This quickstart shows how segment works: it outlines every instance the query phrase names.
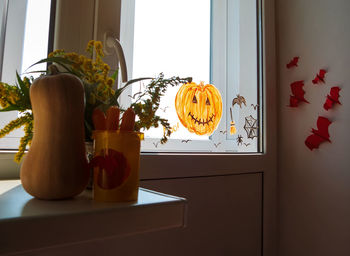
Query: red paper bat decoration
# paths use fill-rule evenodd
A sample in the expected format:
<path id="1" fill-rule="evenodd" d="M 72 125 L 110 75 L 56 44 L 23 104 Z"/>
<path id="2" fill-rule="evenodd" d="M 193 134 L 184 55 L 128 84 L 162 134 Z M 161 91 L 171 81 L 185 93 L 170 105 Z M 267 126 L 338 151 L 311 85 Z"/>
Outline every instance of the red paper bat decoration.
<path id="1" fill-rule="evenodd" d="M 317 126 L 318 130 L 312 129 L 312 134 L 306 138 L 308 139 L 305 140 L 305 145 L 311 150 L 315 149 L 313 148 L 318 148 L 321 143 L 326 141 L 331 142 L 329 138 L 330 137 L 329 135 L 328 128 L 329 126 L 332 122 L 327 119 L 327 118 L 320 116 L 319 115 L 317 122 Z"/>
<path id="2" fill-rule="evenodd" d="M 298 107 L 298 104 L 301 102 L 309 103 L 304 97 L 305 91 L 303 90 L 304 82 L 304 81 L 300 80 L 302 81 L 296 81 L 290 84 L 292 93 L 293 95 L 290 96 L 290 107 Z"/>
<path id="3" fill-rule="evenodd" d="M 289 69 L 293 67 L 297 67 L 298 65 L 297 66 L 299 59 L 299 57 L 294 57 L 287 65 L 286 63 L 286 67 Z"/>
<path id="4" fill-rule="evenodd" d="M 327 72 L 326 70 L 322 69 L 321 68 L 318 74 L 316 74 L 316 76 L 312 82 L 313 84 L 317 84 L 321 82 L 324 83 L 325 81 L 324 82 L 325 75 Z"/>
<path id="5" fill-rule="evenodd" d="M 328 109 L 332 108 L 335 103 L 342 104 L 339 101 L 339 96 L 340 98 L 339 91 L 342 90 L 338 87 L 333 87 L 330 89 L 330 93 L 331 94 L 327 95 L 326 103 L 325 101 L 323 108 L 324 107 L 325 110 L 330 110 Z"/>

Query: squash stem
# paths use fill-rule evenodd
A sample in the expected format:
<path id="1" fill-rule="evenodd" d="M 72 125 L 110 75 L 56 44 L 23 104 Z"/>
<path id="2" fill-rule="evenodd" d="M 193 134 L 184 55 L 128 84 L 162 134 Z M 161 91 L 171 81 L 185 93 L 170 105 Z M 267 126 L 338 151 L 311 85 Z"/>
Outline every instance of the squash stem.
<path id="1" fill-rule="evenodd" d="M 50 66 L 49 64 L 48 71 L 48 75 L 56 75 L 60 73 L 56 65 L 52 64 Z"/>

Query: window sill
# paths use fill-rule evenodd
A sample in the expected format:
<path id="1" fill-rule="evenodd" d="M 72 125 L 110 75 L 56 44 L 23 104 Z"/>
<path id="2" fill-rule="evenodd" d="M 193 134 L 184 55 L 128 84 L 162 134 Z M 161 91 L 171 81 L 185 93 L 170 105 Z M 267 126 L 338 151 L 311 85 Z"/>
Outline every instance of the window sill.
<path id="1" fill-rule="evenodd" d="M 165 229 L 185 227 L 186 208 L 186 199 L 163 194 L 140 188 L 138 201 L 133 203 L 102 203 L 93 201 L 91 191 L 85 191 L 74 199 L 55 201 L 47 201 L 35 199 L 24 191 L 18 179 L 10 181 L 0 181 L 0 228 L 1 232 L 0 247 L 0 255 L 4 254 L 31 251 L 39 249 L 83 242 L 112 237 L 119 237 Z"/>
<path id="2" fill-rule="evenodd" d="M 140 179 L 143 180 L 186 177 L 208 176 L 217 175 L 237 174 L 246 173 L 252 173 L 264 171 L 267 171 L 266 165 L 271 159 L 271 155 L 264 153 L 234 153 L 236 154 L 224 153 L 219 154 L 211 153 L 141 153 L 140 166 Z M 20 169 L 20 165 L 14 162 L 15 151 L 0 151 L 0 180 L 19 179 Z"/>

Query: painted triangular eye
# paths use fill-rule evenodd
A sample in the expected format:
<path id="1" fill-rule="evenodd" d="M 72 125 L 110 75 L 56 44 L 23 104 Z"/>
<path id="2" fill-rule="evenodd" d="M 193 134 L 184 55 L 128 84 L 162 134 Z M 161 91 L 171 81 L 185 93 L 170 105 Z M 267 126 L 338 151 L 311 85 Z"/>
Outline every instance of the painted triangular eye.
<path id="1" fill-rule="evenodd" d="M 192 102 L 193 103 L 197 103 L 196 95 L 195 97 L 194 95 Z"/>
<path id="2" fill-rule="evenodd" d="M 208 98 L 206 100 L 206 105 L 210 105 L 210 102 Z"/>

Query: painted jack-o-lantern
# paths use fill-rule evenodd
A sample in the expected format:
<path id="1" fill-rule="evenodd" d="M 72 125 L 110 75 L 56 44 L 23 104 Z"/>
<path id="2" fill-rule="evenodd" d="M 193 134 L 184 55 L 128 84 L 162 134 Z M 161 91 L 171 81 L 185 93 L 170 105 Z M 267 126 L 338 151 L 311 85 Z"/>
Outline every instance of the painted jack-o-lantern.
<path id="1" fill-rule="evenodd" d="M 220 121 L 222 114 L 222 101 L 220 93 L 213 85 L 209 84 L 204 85 L 203 81 L 199 85 L 194 82 L 183 84 L 177 93 L 175 103 L 177 114 L 181 122 L 189 131 L 199 135 L 209 135 L 213 133 Z"/>

